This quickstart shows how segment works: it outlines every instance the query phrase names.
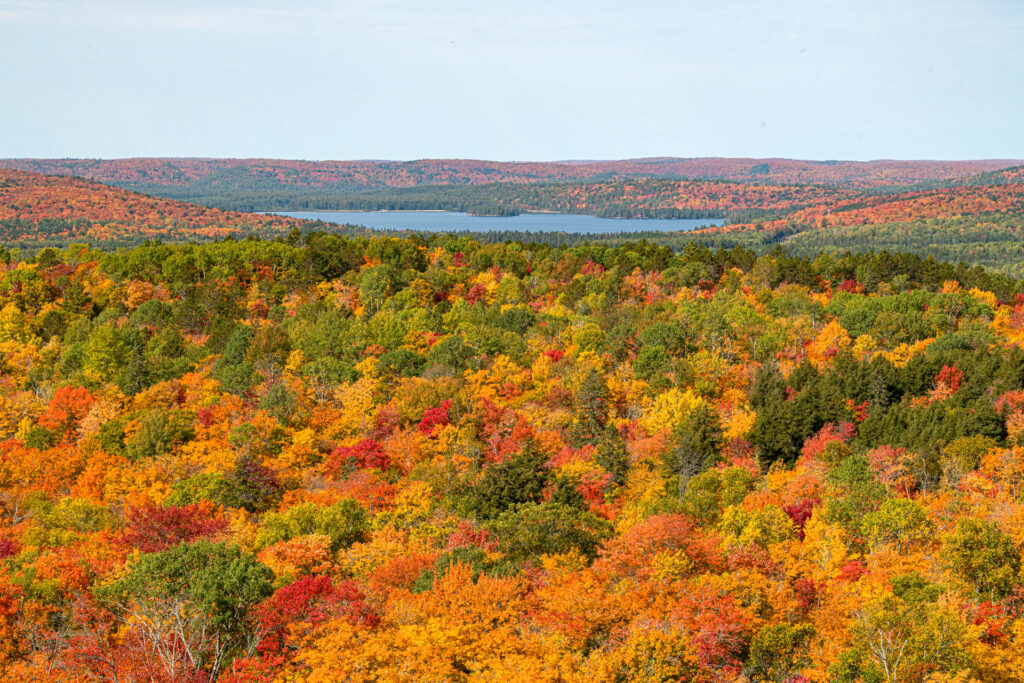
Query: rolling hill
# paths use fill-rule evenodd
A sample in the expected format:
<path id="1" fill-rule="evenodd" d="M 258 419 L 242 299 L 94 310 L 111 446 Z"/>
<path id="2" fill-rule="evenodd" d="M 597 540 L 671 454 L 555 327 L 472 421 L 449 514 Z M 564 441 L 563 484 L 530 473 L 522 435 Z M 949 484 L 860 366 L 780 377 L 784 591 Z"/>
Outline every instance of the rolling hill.
<path id="1" fill-rule="evenodd" d="M 0 242 L 44 245 L 82 239 L 105 243 L 132 243 L 151 238 L 174 240 L 210 239 L 252 234 L 269 235 L 284 234 L 302 222 L 292 218 L 226 211 L 173 200 L 152 197 L 77 177 L 44 175 L 18 170 L 0 169 Z"/>
<path id="2" fill-rule="evenodd" d="M 616 181 L 497 183 L 474 185 L 421 186 L 364 190 L 338 198 L 324 190 L 296 185 L 287 201 L 307 202 L 315 209 L 343 199 L 343 208 L 439 208 L 504 213 L 540 210 L 610 216 L 727 217 L 728 226 L 694 233 L 615 234 L 602 237 L 558 234 L 528 235 L 501 233 L 476 235 L 480 240 L 525 239 L 564 245 L 590 239 L 613 244 L 642 238 L 679 249 L 694 241 L 717 246 L 743 246 L 761 253 L 781 244 L 795 254 L 831 251 L 899 250 L 949 261 L 962 261 L 1017 274 L 1024 272 L 1024 188 L 1019 167 L 986 171 L 937 187 L 916 187 L 884 192 L 845 187 L 728 181 L 643 178 Z M 85 241 L 108 246 L 136 244 L 151 238 L 180 242 L 252 235 L 271 237 L 285 235 L 294 228 L 332 230 L 339 227 L 282 217 L 218 208 L 151 196 L 78 177 L 0 169 L 0 243 L 36 248 Z M 258 193 L 247 199 L 238 199 L 233 205 L 247 209 L 259 208 Z"/>
<path id="3" fill-rule="evenodd" d="M 624 179 L 650 177 L 731 180 L 764 183 L 815 183 L 861 188 L 876 188 L 959 179 L 1024 163 L 1017 160 L 928 161 L 814 161 L 781 159 L 713 158 L 675 158 L 669 157 L 606 161 L 508 162 L 456 159 L 432 159 L 409 161 L 313 161 L 262 159 L 162 158 L 105 159 L 0 159 L 0 166 L 49 174 L 74 175 L 134 189 L 173 188 L 194 194 L 230 190 L 249 190 L 294 187 L 359 189 L 427 185 L 457 185 L 505 182 L 552 182 Z"/>

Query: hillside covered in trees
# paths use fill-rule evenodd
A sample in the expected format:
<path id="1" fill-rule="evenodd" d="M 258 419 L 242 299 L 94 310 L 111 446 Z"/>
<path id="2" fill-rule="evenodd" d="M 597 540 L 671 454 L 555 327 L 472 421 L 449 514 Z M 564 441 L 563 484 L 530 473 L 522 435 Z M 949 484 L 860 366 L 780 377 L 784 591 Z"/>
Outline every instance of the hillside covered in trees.
<path id="1" fill-rule="evenodd" d="M 72 175 L 138 189 L 163 187 L 192 188 L 193 192 L 205 187 L 239 188 L 246 185 L 281 190 L 288 186 L 367 188 L 508 182 L 572 181 L 653 177 L 732 180 L 790 184 L 828 184 L 864 188 L 895 186 L 962 178 L 1022 164 L 1024 160 L 922 161 L 806 161 L 786 159 L 704 158 L 687 159 L 667 157 L 613 161 L 505 162 L 457 159 L 428 159 L 412 161 L 309 161 L 264 159 L 158 158 L 113 159 L 0 159 L 0 166 L 54 175 Z"/>
<path id="2" fill-rule="evenodd" d="M 640 238 L 678 250 L 690 244 L 730 248 L 737 245 L 765 254 L 781 244 L 791 253 L 813 256 L 823 251 L 899 251 L 996 269 L 1014 275 L 1024 275 L 1024 184 L 1019 166 L 936 185 L 872 192 L 848 187 L 711 180 L 640 179 L 620 182 L 556 183 L 547 182 L 433 186 L 358 191 L 336 196 L 318 188 L 298 188 L 268 200 L 263 194 L 239 193 L 220 198 L 226 206 L 220 209 L 149 196 L 74 177 L 0 170 L 0 244 L 35 249 L 81 241 L 106 248 L 137 244 L 151 238 L 180 242 L 252 235 L 274 238 L 296 230 L 329 230 L 351 235 L 370 235 L 370 230 L 247 212 L 255 209 L 320 208 L 377 209 L 446 209 L 498 215 L 531 211 L 551 211 L 617 217 L 725 218 L 727 225 L 718 229 L 684 232 L 583 235 L 560 233 L 479 233 L 472 236 L 482 241 L 523 240 L 558 245 L 597 243 L 612 246 Z"/>
<path id="3" fill-rule="evenodd" d="M 145 244 L 114 252 L 76 245 L 20 256 L 0 251 L 0 668 L 10 681 L 861 681 L 1015 681 L 1024 677 L 1024 503 L 1024 281 L 905 254 L 799 257 L 689 246 L 677 252 L 648 242 L 563 247 L 515 242 L 485 244 L 467 237 L 354 237 L 292 231 L 287 239 Z"/>
<path id="4" fill-rule="evenodd" d="M 96 182 L 68 176 L 46 176 L 29 172 L 0 169 L 0 244 L 24 246 L 31 249 L 86 240 L 96 244 L 115 245 L 138 242 L 156 238 L 179 241 L 223 238 L 229 236 L 264 235 L 282 235 L 302 222 L 286 217 L 228 211 L 177 201 L 147 196 Z"/>

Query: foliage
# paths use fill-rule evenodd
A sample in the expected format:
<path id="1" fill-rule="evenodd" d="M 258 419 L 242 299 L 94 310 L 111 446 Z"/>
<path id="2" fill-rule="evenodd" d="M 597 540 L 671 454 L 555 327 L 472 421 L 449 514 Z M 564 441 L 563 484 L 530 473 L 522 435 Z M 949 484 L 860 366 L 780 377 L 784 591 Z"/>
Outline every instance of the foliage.
<path id="1" fill-rule="evenodd" d="M 1024 674 L 1019 548 L 1024 540 L 1024 287 L 1010 277 L 902 254 L 792 256 L 786 253 L 582 240 L 571 246 L 480 240 L 470 236 L 366 237 L 298 231 L 280 240 L 232 240 L 178 245 L 157 241 L 113 252 L 80 245 L 9 254 L 0 273 L 0 666 L 4 680 L 513 680 L 874 681 L 1019 680 Z"/>

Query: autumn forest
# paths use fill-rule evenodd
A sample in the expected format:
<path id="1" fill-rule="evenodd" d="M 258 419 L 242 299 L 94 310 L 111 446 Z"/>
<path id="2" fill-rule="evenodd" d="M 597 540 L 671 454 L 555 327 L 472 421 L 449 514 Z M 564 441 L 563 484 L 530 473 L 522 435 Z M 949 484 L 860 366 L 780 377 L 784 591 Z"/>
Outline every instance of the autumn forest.
<path id="1" fill-rule="evenodd" d="M 155 159 L 111 161 L 5 160 L 0 181 L 0 680 L 228 683 L 366 681 L 981 683 L 1024 680 L 1024 179 L 1018 162 L 810 162 L 722 159 L 532 164 L 485 162 L 301 162 Z M 717 216 L 725 225 L 695 232 L 594 235 L 384 233 L 266 214 L 275 195 L 289 208 L 440 208 L 488 212 L 540 210 L 631 217 Z"/>

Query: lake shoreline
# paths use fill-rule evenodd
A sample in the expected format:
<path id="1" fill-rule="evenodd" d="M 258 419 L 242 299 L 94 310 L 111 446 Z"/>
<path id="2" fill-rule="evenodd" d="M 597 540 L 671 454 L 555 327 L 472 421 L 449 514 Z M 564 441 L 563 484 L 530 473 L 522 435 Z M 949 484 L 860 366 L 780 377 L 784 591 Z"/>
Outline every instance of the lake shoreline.
<path id="1" fill-rule="evenodd" d="M 712 221 L 724 221 L 726 217 L 716 218 L 656 218 L 613 216 L 597 216 L 593 214 L 554 211 L 550 210 L 530 210 L 508 215 L 474 214 L 467 212 L 458 212 L 445 209 L 305 209 L 296 211 L 261 211 L 256 213 L 280 215 L 290 215 L 294 213 L 343 213 L 364 214 L 439 213 L 464 214 L 464 215 L 482 218 L 510 218 L 518 216 L 543 215 L 566 216 L 582 216 L 595 218 L 603 220 L 650 220 L 683 221 L 705 220 Z"/>
<path id="2" fill-rule="evenodd" d="M 316 220 L 342 225 L 353 225 L 375 230 L 433 232 L 561 232 L 573 234 L 657 233 L 688 232 L 702 228 L 722 226 L 725 219 L 649 218 L 610 218 L 547 211 L 518 214 L 511 216 L 483 216 L 435 209 L 431 210 L 396 210 L 338 211 L 330 210 L 269 212 L 265 213 L 309 220 Z"/>

